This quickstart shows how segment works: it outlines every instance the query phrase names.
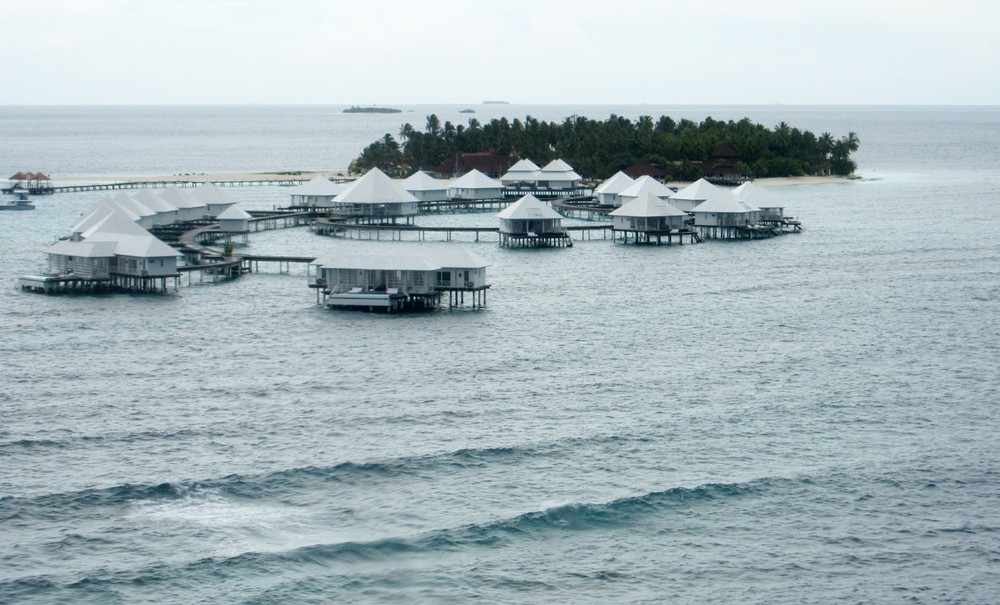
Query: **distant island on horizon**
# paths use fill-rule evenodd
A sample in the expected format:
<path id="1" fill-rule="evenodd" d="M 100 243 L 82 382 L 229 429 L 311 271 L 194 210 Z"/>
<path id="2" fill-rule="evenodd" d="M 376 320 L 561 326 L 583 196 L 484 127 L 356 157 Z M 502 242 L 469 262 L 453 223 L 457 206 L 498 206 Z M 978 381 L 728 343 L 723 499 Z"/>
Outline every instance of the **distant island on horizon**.
<path id="1" fill-rule="evenodd" d="M 497 104 L 506 105 L 510 103 L 506 101 L 492 100 L 486 100 L 482 102 L 484 103 L 482 104 Z"/>
<path id="2" fill-rule="evenodd" d="M 343 110 L 344 113 L 401 113 L 403 110 L 389 107 L 384 107 L 370 106 L 366 107 L 358 106 L 352 106 Z"/>

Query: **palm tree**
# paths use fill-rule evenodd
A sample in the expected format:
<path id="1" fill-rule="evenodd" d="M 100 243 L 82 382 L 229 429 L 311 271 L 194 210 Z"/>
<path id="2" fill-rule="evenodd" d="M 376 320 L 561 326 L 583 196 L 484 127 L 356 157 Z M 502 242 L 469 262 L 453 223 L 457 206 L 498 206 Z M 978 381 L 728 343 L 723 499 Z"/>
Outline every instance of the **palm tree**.
<path id="1" fill-rule="evenodd" d="M 408 123 L 405 123 L 401 125 L 399 133 L 400 140 L 405 144 L 410 138 L 410 137 L 414 132 L 412 125 Z"/>

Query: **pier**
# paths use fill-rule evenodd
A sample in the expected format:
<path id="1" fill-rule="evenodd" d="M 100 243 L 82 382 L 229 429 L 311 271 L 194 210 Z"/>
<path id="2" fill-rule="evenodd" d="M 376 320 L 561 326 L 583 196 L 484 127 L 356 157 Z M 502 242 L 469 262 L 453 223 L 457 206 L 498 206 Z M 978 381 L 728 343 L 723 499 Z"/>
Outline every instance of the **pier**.
<path id="1" fill-rule="evenodd" d="M 29 189 L 29 193 L 36 194 L 48 194 L 68 192 L 87 192 L 176 187 L 183 188 L 191 188 L 200 186 L 209 181 L 201 181 L 183 179 L 169 180 L 128 181 L 122 182 L 48 186 L 37 190 Z M 215 185 L 221 187 L 277 186 L 289 186 L 303 184 L 307 179 L 290 177 L 278 179 L 224 180 L 220 181 L 214 180 L 210 181 Z"/>
<path id="2" fill-rule="evenodd" d="M 416 225 L 401 225 L 353 223 L 318 217 L 313 224 L 313 229 L 317 234 L 351 239 L 398 241 L 428 241 L 428 236 L 432 236 L 430 241 L 455 241 L 456 235 L 467 235 L 465 241 L 470 238 L 476 243 L 486 238 L 500 242 L 499 227 L 423 227 Z M 608 239 L 612 228 L 610 224 L 580 225 L 565 227 L 566 233 L 551 234 L 551 239 L 559 238 L 564 246 L 571 245 L 572 234 L 577 234 L 577 240 L 594 240 L 594 234 L 600 233 L 602 239 Z"/>

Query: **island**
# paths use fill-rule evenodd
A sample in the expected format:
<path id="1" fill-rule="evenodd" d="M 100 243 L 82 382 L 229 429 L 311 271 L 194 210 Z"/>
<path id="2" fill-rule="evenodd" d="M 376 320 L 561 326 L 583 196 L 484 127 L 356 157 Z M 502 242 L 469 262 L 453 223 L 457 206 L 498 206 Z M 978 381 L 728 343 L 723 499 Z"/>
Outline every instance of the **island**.
<path id="1" fill-rule="evenodd" d="M 352 106 L 343 110 L 344 113 L 401 113 L 400 109 L 385 107 L 369 106 L 365 107 L 359 106 Z"/>
<path id="2" fill-rule="evenodd" d="M 459 113 L 463 113 L 468 114 L 475 113 L 475 110 L 470 108 L 466 108 L 459 111 Z"/>
<path id="3" fill-rule="evenodd" d="M 747 119 L 722 121 L 707 117 L 701 122 L 664 116 L 642 116 L 634 120 L 612 114 L 602 121 L 574 115 L 561 121 L 543 122 L 529 115 L 522 119 L 502 117 L 485 124 L 470 116 L 467 124 L 455 124 L 430 114 L 422 131 L 410 124 L 401 125 L 398 142 L 390 132 L 363 149 L 350 167 L 357 173 L 375 167 L 395 176 L 405 177 L 420 169 L 441 174 L 455 172 L 445 168 L 449 160 L 466 155 L 495 163 L 487 172 L 500 173 L 519 159 L 528 158 L 545 163 L 558 158 L 572 164 L 585 179 L 604 180 L 621 170 L 631 176 L 650 175 L 662 181 L 697 181 L 700 177 L 716 183 L 737 185 L 746 180 L 771 177 L 852 175 L 857 167 L 850 155 L 859 148 L 859 140 L 854 131 L 838 138 L 827 132 L 817 134 L 782 122 L 770 128 Z"/>

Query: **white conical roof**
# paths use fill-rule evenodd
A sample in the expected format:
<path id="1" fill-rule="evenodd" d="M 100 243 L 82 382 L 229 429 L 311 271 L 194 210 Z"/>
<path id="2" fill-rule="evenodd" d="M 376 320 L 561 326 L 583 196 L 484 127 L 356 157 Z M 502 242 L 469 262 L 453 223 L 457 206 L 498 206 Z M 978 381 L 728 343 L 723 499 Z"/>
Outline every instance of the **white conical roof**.
<path id="1" fill-rule="evenodd" d="M 103 221 L 83 235 L 86 241 L 95 242 L 116 242 L 115 254 L 145 258 L 174 257 L 181 255 L 175 250 L 132 221 L 124 212 L 111 212 Z"/>
<path id="2" fill-rule="evenodd" d="M 341 184 L 335 183 L 328 178 L 319 174 L 306 183 L 290 188 L 288 191 L 290 195 L 310 196 L 334 196 L 342 193 L 345 189 L 345 185 Z"/>
<path id="3" fill-rule="evenodd" d="M 225 205 L 237 203 L 239 201 L 234 195 L 210 182 L 206 182 L 192 190 L 191 195 L 193 198 L 207 205 Z"/>
<path id="4" fill-rule="evenodd" d="M 158 213 L 176 213 L 178 209 L 174 205 L 170 203 L 161 196 L 149 189 L 142 189 L 131 195 L 144 205 L 154 210 Z"/>
<path id="5" fill-rule="evenodd" d="M 622 198 L 637 198 L 646 192 L 650 192 L 659 197 L 667 198 L 672 196 L 674 192 L 664 185 L 655 179 L 647 175 L 643 175 L 636 180 L 633 184 L 620 191 L 619 194 Z"/>
<path id="6" fill-rule="evenodd" d="M 85 213 L 71 225 L 70 229 L 71 233 L 82 233 L 103 220 L 106 216 L 114 211 L 114 207 L 108 203 L 110 196 L 105 196 L 96 206 L 89 211 Z"/>
<path id="7" fill-rule="evenodd" d="M 783 208 L 784 206 L 765 188 L 750 181 L 747 181 L 734 189 L 734 193 L 742 200 L 758 208 Z"/>
<path id="8" fill-rule="evenodd" d="M 681 211 L 653 193 L 647 191 L 636 198 L 610 213 L 611 216 L 640 217 L 650 218 L 654 217 L 687 216 L 687 213 Z"/>
<path id="9" fill-rule="evenodd" d="M 573 168 L 561 159 L 557 159 L 552 161 L 542 168 L 539 175 L 539 180 L 550 181 L 575 181 L 583 179 Z"/>
<path id="10" fill-rule="evenodd" d="M 525 158 L 517 162 L 509 168 L 508 172 L 531 172 L 540 170 L 539 166 L 538 166 L 529 159 Z"/>
<path id="11" fill-rule="evenodd" d="M 689 185 L 681 189 L 676 193 L 670 196 L 673 199 L 695 201 L 700 201 L 707 200 L 711 195 L 711 193 L 719 188 L 702 178 Z"/>
<path id="12" fill-rule="evenodd" d="M 532 219 L 562 219 L 561 215 L 540 201 L 529 193 L 512 204 L 496 215 L 502 219 L 523 220 Z"/>
<path id="13" fill-rule="evenodd" d="M 570 172 L 574 170 L 571 166 L 561 159 L 555 159 L 550 162 L 544 167 L 541 170 L 544 172 Z"/>
<path id="14" fill-rule="evenodd" d="M 45 249 L 45 253 L 69 256 L 76 256 L 90 258 L 106 258 L 115 256 L 116 242 L 60 240 Z"/>
<path id="15" fill-rule="evenodd" d="M 514 181 L 512 182 L 525 181 L 534 181 L 538 179 L 540 168 L 529 159 L 521 159 L 508 169 L 508 171 L 500 178 L 501 182 Z"/>
<path id="16" fill-rule="evenodd" d="M 110 203 L 118 206 L 140 218 L 143 218 L 156 215 L 156 211 L 148 207 L 129 194 L 123 191 L 117 193 L 111 198 Z"/>
<path id="17" fill-rule="evenodd" d="M 101 241 L 107 241 L 109 235 L 133 235 L 137 236 L 146 235 L 153 237 L 148 231 L 136 223 L 134 214 L 114 204 L 113 200 L 108 199 L 107 204 L 112 209 L 99 220 L 94 222 L 81 232 L 81 238 L 90 239 L 102 234 Z"/>
<path id="18" fill-rule="evenodd" d="M 217 216 L 216 218 L 222 220 L 239 220 L 252 218 L 252 215 L 251 215 L 236 204 L 232 204 Z"/>
<path id="19" fill-rule="evenodd" d="M 442 191 L 447 189 L 447 184 L 434 178 L 422 171 L 419 170 L 399 183 L 404 189 L 410 192 L 423 191 Z"/>
<path id="20" fill-rule="evenodd" d="M 620 171 L 597 186 L 594 191 L 595 194 L 618 194 L 636 182 L 633 178 L 621 171 Z"/>
<path id="21" fill-rule="evenodd" d="M 460 189 L 488 189 L 503 188 L 502 183 L 489 177 L 475 168 L 455 180 L 449 185 L 449 188 Z"/>
<path id="22" fill-rule="evenodd" d="M 338 195 L 334 198 L 334 202 L 343 203 L 370 204 L 418 202 L 415 197 L 377 168 L 373 168 L 363 176 L 351 183 Z"/>
<path id="23" fill-rule="evenodd" d="M 700 213 L 733 214 L 748 214 L 757 210 L 748 204 L 742 202 L 732 190 L 725 189 L 718 187 L 714 187 L 714 190 L 709 192 L 709 197 L 694 208 L 693 212 Z"/>
<path id="24" fill-rule="evenodd" d="M 207 208 L 207 204 L 192 196 L 192 194 L 182 189 L 175 187 L 168 187 L 158 194 L 169 203 L 179 209 L 187 209 L 196 208 L 200 209 Z"/>

